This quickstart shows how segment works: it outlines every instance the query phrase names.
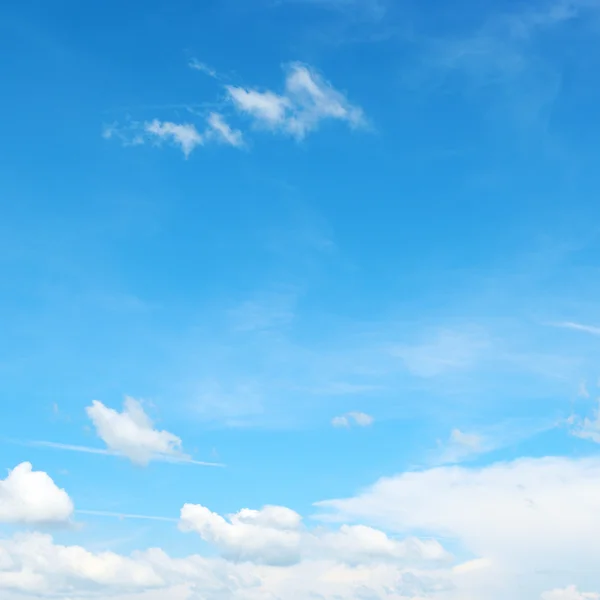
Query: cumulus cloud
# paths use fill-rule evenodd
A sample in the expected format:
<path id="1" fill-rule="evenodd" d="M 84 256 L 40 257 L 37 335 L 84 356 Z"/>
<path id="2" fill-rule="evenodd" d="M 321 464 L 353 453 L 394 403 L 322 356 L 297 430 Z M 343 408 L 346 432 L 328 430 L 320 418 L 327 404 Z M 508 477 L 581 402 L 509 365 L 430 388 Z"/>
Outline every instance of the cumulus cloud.
<path id="1" fill-rule="evenodd" d="M 181 511 L 180 528 L 184 531 L 195 531 L 206 541 L 216 546 L 224 556 L 232 560 L 243 561 L 250 561 L 268 564 L 290 564 L 298 561 L 301 535 L 299 531 L 300 517 L 295 512 L 283 507 L 268 506 L 259 511 L 244 510 L 226 519 L 201 505 L 185 504 Z"/>
<path id="2" fill-rule="evenodd" d="M 419 570 L 406 568 L 392 561 L 373 565 L 351 565 L 332 560 L 308 560 L 287 567 L 234 562 L 194 555 L 175 559 L 156 547 L 127 556 L 109 552 L 96 553 L 79 546 L 66 546 L 55 543 L 50 536 L 33 533 L 0 540 L 0 588 L 3 600 L 43 598 L 60 596 L 75 600 L 86 598 L 125 600 L 161 600 L 168 597 L 177 600 L 224 600 L 234 597 L 243 600 L 271 600 L 275 598 L 288 598 L 292 600 L 308 600 L 315 597 L 360 600 L 367 598 L 388 598 L 392 600 L 417 600 L 413 590 L 432 590 L 430 580 Z"/>
<path id="3" fill-rule="evenodd" d="M 600 459 L 529 458 L 507 463 L 500 463 L 481 468 L 445 467 L 406 473 L 381 480 L 357 497 L 321 503 L 321 507 L 333 509 L 335 518 L 345 521 L 359 519 L 403 533 L 414 531 L 453 538 L 465 554 L 489 561 L 491 572 L 515 586 L 515 597 L 524 573 L 529 574 L 534 588 L 543 582 L 540 572 L 595 572 L 595 557 L 600 555 L 600 523 L 596 508 L 600 502 Z M 490 580 L 486 580 L 489 598 L 494 598 Z M 481 597 L 473 593 L 473 598 L 486 597 L 480 589 Z M 537 587 L 537 597 L 545 590 Z"/>
<path id="4" fill-rule="evenodd" d="M 362 412 L 356 412 L 349 412 L 343 415 L 334 417 L 331 422 L 332 426 L 338 428 L 344 427 L 346 428 L 351 427 L 353 424 L 362 427 L 371 426 L 374 420 L 372 416 Z"/>
<path id="5" fill-rule="evenodd" d="M 140 402 L 130 397 L 126 397 L 122 413 L 106 406 L 101 402 L 96 400 L 85 410 L 95 426 L 97 435 L 103 440 L 110 451 L 128 458 L 133 462 L 140 465 L 146 465 L 152 460 L 163 460 L 190 461 L 190 457 L 182 452 L 182 440 L 173 433 L 155 429 L 151 420 L 144 410 Z"/>
<path id="6" fill-rule="evenodd" d="M 256 125 L 262 128 L 285 133 L 301 140 L 310 132 L 316 130 L 323 120 L 336 120 L 345 122 L 352 127 L 365 126 L 365 119 L 362 109 L 349 103 L 345 96 L 312 69 L 305 65 L 294 63 L 287 70 L 283 93 L 279 94 L 269 90 L 263 91 L 233 86 L 226 87 L 229 96 L 237 110 L 251 117 Z"/>
<path id="7" fill-rule="evenodd" d="M 278 506 L 266 506 L 259 510 L 244 509 L 225 518 L 200 505 L 185 504 L 181 511 L 180 530 L 198 533 L 203 540 L 215 546 L 225 558 L 238 562 L 248 561 L 268 565 L 293 565 L 305 560 L 329 560 L 340 561 L 353 565 L 386 561 L 415 562 L 448 560 L 450 556 L 436 540 L 422 540 L 415 538 L 400 540 L 390 538 L 385 532 L 363 525 L 345 525 L 334 531 L 322 528 L 309 530 L 303 525 L 301 516 L 289 508 Z"/>
<path id="8" fill-rule="evenodd" d="M 63 523 L 68 521 L 72 515 L 74 507 L 72 502 L 65 490 L 59 488 L 47 473 L 40 471 L 33 471 L 31 463 L 24 462 L 10 471 L 6 479 L 0 481 L 0 522 L 7 523 L 33 524 L 54 523 Z"/>

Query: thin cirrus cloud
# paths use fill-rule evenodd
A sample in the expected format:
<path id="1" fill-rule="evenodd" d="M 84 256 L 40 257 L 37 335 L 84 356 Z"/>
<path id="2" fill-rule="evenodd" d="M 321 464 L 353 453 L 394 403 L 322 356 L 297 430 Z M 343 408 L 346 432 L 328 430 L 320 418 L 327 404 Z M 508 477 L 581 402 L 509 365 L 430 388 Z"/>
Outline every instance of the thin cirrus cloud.
<path id="1" fill-rule="evenodd" d="M 554 327 L 568 329 L 585 333 L 596 336 L 600 336 L 600 327 L 580 323 L 568 321 L 566 322 L 560 322 L 552 324 Z"/>
<path id="2" fill-rule="evenodd" d="M 65 523 L 69 521 L 73 513 L 74 508 L 73 503 L 66 491 L 58 487 L 47 473 L 33 470 L 31 463 L 24 462 L 12 469 L 4 480 L 0 480 L 0 523 L 23 524 L 48 524 Z"/>
<path id="3" fill-rule="evenodd" d="M 283 134 L 301 141 L 310 133 L 316 131 L 324 121 L 337 121 L 345 123 L 352 128 L 366 127 L 367 123 L 363 110 L 349 101 L 343 93 L 339 91 L 312 68 L 299 62 L 287 66 L 283 89 L 280 93 L 270 90 L 261 91 L 251 87 L 224 85 L 224 90 L 229 104 L 237 115 L 249 120 L 254 129 Z M 161 146 L 165 144 L 178 147 L 187 159 L 196 148 L 211 142 L 221 143 L 237 148 L 242 148 L 246 146 L 243 132 L 230 126 L 226 119 L 221 113 L 212 111 L 206 118 L 202 128 L 191 122 L 180 123 L 169 120 L 154 119 L 142 123 L 135 121 L 125 126 L 114 124 L 104 128 L 103 135 L 104 139 L 116 139 L 126 146 L 138 146 L 146 144 Z M 204 73 L 216 79 L 220 79 L 218 73 L 204 63 L 194 59 L 189 64 L 190 68 Z"/>
<path id="4" fill-rule="evenodd" d="M 126 396 L 122 412 L 113 409 L 96 400 L 85 410 L 92 423 L 98 436 L 105 444 L 107 448 L 99 448 L 45 441 L 32 442 L 31 445 L 83 453 L 125 457 L 138 466 L 146 466 L 153 461 L 177 463 L 186 463 L 204 466 L 223 467 L 220 463 L 207 462 L 194 460 L 187 454 L 183 452 L 181 439 L 171 432 L 155 429 L 152 420 L 145 412 L 140 402 L 133 398 Z"/>

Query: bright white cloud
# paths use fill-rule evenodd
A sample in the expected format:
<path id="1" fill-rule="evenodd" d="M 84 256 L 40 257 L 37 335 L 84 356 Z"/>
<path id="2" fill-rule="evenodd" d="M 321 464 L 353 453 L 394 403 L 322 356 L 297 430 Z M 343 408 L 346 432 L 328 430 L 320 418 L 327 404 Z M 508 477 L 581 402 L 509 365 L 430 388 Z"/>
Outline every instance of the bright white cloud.
<path id="1" fill-rule="evenodd" d="M 145 124 L 144 127 L 145 132 L 159 142 L 169 142 L 179 146 L 187 158 L 196 147 L 204 143 L 204 139 L 193 124 L 181 124 L 170 122 L 162 122 L 156 119 Z"/>
<path id="2" fill-rule="evenodd" d="M 183 453 L 181 438 L 169 432 L 154 429 L 152 421 L 144 411 L 142 405 L 134 398 L 126 397 L 122 413 L 108 407 L 96 400 L 85 410 L 92 421 L 98 435 L 105 443 L 110 451 L 128 458 L 133 462 L 140 465 L 146 465 L 152 460 L 169 460 L 190 461 L 189 457 Z"/>
<path id="3" fill-rule="evenodd" d="M 226 519 L 203 506 L 187 504 L 181 510 L 180 529 L 196 532 L 207 542 L 216 546 L 225 558 L 238 562 L 251 562 L 268 565 L 290 565 L 299 563 L 303 560 L 329 560 L 340 561 L 353 565 L 375 563 L 383 561 L 399 561 L 412 564 L 424 561 L 446 561 L 451 557 L 437 541 L 416 539 L 396 540 L 389 537 L 383 531 L 360 525 L 345 525 L 334 531 L 321 528 L 309 530 L 303 524 L 300 515 L 286 507 L 267 506 L 260 510 L 244 509 Z"/>
<path id="4" fill-rule="evenodd" d="M 362 412 L 354 412 L 349 412 L 343 415 L 334 417 L 331 422 L 333 426 L 337 428 L 344 427 L 349 427 L 354 424 L 360 427 L 366 427 L 371 425 L 374 421 L 372 416 Z"/>
<path id="5" fill-rule="evenodd" d="M 423 573 L 416 569 L 407 569 L 392 561 L 373 565 L 351 565 L 332 560 L 308 560 L 288 567 L 229 562 L 219 558 L 209 558 L 193 555 L 183 558 L 172 558 L 160 549 L 151 549 L 125 556 L 109 552 L 93 553 L 81 547 L 57 545 L 50 536 L 33 533 L 0 541 L 0 588 L 3 600 L 28 599 L 61 596 L 73 600 L 114 598 L 118 600 L 161 600 L 166 597 L 181 600 L 226 600 L 233 597 L 243 600 L 271 600 L 275 598 L 288 598 L 292 600 L 308 600 L 315 597 L 362 600 L 366 597 L 394 600 L 418 600 L 415 589 L 427 590 L 432 584 Z"/>
<path id="6" fill-rule="evenodd" d="M 163 586 L 165 582 L 155 569 L 146 561 L 124 557 L 110 552 L 94 554 L 78 546 L 63 546 L 55 544 L 51 536 L 38 533 L 18 534 L 12 539 L 0 540 L 0 589 L 10 590 L 38 595 L 42 597 L 75 592 L 80 593 L 96 589 L 116 589 L 123 592 Z"/>
<path id="7" fill-rule="evenodd" d="M 345 96 L 313 70 L 303 64 L 295 63 L 289 67 L 286 77 L 283 95 L 269 91 L 260 91 L 232 86 L 226 88 L 235 107 L 241 112 L 251 116 L 257 126 L 286 133 L 298 139 L 302 139 L 310 132 L 315 130 L 323 120 L 337 120 L 345 122 L 354 127 L 363 126 L 365 122 L 363 110 L 349 103 Z"/>
<path id="8" fill-rule="evenodd" d="M 511 598 L 522 598 L 516 593 L 525 575 L 538 597 L 547 587 L 539 587 L 545 581 L 538 573 L 565 572 L 595 572 L 595 557 L 600 555 L 600 522 L 596 508 L 600 502 L 600 458 L 573 460 L 562 458 L 520 459 L 510 463 L 501 463 L 482 468 L 446 467 L 406 473 L 381 480 L 363 493 L 353 498 L 325 502 L 320 505 L 333 510 L 337 519 L 360 519 L 405 533 L 415 531 L 454 538 L 465 554 L 488 561 L 491 566 L 479 575 L 482 586 L 487 586 L 487 597 L 482 588 L 472 598 L 501 598 L 492 592 L 502 579 L 509 585 L 517 586 Z"/>
<path id="9" fill-rule="evenodd" d="M 33 471 L 31 463 L 24 462 L 10 471 L 6 479 L 0 481 L 0 522 L 29 524 L 44 523 L 66 523 L 72 515 L 74 507 L 72 502 L 65 490 L 59 488 L 47 473 L 40 471 Z"/>
<path id="10" fill-rule="evenodd" d="M 301 535 L 299 531 L 300 515 L 284 507 L 268 506 L 259 511 L 244 510 L 226 519 L 201 505 L 185 504 L 181 511 L 180 528 L 184 531 L 195 531 L 206 541 L 216 546 L 226 558 L 237 561 L 249 561 L 267 564 L 289 564 L 299 561 Z"/>

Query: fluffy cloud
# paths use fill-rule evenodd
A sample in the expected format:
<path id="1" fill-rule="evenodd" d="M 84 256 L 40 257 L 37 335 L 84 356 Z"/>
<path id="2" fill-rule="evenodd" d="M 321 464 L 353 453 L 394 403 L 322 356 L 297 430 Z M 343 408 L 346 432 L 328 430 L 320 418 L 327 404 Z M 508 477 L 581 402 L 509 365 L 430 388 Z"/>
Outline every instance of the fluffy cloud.
<path id="1" fill-rule="evenodd" d="M 203 506 L 187 504 L 181 509 L 180 528 L 184 531 L 195 531 L 207 542 L 217 547 L 223 556 L 232 561 L 248 561 L 268 565 L 287 565 L 296 564 L 303 560 L 332 560 L 354 565 L 390 561 L 404 562 L 413 564 L 425 561 L 447 561 L 450 557 L 437 541 L 412 538 L 405 540 L 396 540 L 389 537 L 382 531 L 361 525 L 344 525 L 337 530 L 317 529 L 309 530 L 304 527 L 300 515 L 286 507 L 276 506 L 266 506 L 260 510 L 244 509 L 226 519 Z"/>
<path id="2" fill-rule="evenodd" d="M 226 519 L 201 505 L 185 504 L 181 511 L 180 528 L 184 531 L 195 531 L 206 541 L 216 546 L 226 558 L 239 561 L 250 561 L 268 564 L 290 564 L 298 561 L 300 556 L 301 533 L 299 532 L 300 516 L 295 512 L 283 507 L 267 506 L 260 511 L 244 510 Z"/>
<path id="3" fill-rule="evenodd" d="M 337 120 L 345 122 L 354 127 L 364 125 L 365 119 L 361 109 L 349 103 L 345 96 L 313 70 L 304 65 L 296 63 L 289 67 L 286 77 L 283 94 L 267 91 L 262 92 L 241 87 L 227 86 L 227 92 L 234 105 L 239 111 L 248 115 L 254 120 L 255 124 L 263 128 L 284 132 L 300 140 L 310 132 L 315 130 L 323 120 Z"/>
<path id="4" fill-rule="evenodd" d="M 335 427 L 349 427 L 353 424 L 362 427 L 370 426 L 374 420 L 372 416 L 361 412 L 350 412 L 343 415 L 334 417 L 330 423 Z"/>
<path id="5" fill-rule="evenodd" d="M 154 459 L 163 460 L 190 461 L 189 457 L 182 452 L 182 443 L 179 437 L 167 431 L 161 431 L 153 428 L 153 423 L 137 400 L 127 397 L 124 403 L 123 412 L 119 412 L 106 406 L 101 402 L 95 400 L 86 410 L 89 417 L 92 421 L 98 435 L 106 444 L 109 450 L 117 454 L 125 456 L 135 463 L 144 466 Z"/>
<path id="6" fill-rule="evenodd" d="M 418 600 L 420 594 L 439 586 L 437 572 L 405 567 L 404 556 L 399 560 L 353 564 L 335 558 L 309 557 L 290 566 L 267 565 L 191 555 L 184 558 L 174 558 L 156 548 L 126 556 L 110 552 L 93 553 L 82 547 L 56 544 L 50 535 L 29 533 L 0 541 L 0 589 L 4 600 L 67 596 L 72 600 L 87 598 L 113 598 L 120 600 L 158 600 L 166 597 L 181 600 L 223 600 L 234 597 L 244 600 L 271 600 L 275 598 L 288 598 L 292 600 L 308 600 L 315 597 L 330 598 L 344 597 L 353 600 L 363 600 L 367 597 L 395 600 Z M 263 527 L 292 527 L 297 519 L 291 511 L 277 507 L 264 511 L 241 511 L 238 516 L 252 524 L 263 523 Z M 369 549 L 380 548 L 380 543 L 361 534 Z M 361 540 L 355 540 L 353 548 Z"/>
<path id="7" fill-rule="evenodd" d="M 10 471 L 6 479 L 0 481 L 0 522 L 29 524 L 44 523 L 55 523 L 68 522 L 73 512 L 73 504 L 67 493 L 63 489 L 59 489 L 47 473 L 38 471 L 33 471 L 30 463 L 24 462 Z M 3 559 L 0 554 L 0 565 Z"/>
<path id="8" fill-rule="evenodd" d="M 542 573 L 596 572 L 596 557 L 600 555 L 600 520 L 596 514 L 600 500 L 600 459 L 532 458 L 480 468 L 446 467 L 407 473 L 381 480 L 361 494 L 353 498 L 325 502 L 319 505 L 334 511 L 333 518 L 344 520 L 360 519 L 404 533 L 415 531 L 452 538 L 462 554 L 485 560 L 486 569 L 478 569 L 479 587 L 469 596 L 478 599 L 507 597 L 500 590 L 502 580 L 506 590 L 512 585 L 510 598 L 534 598 L 549 588 Z M 525 594 L 523 581 L 529 581 L 531 586 Z M 475 574 L 471 573 L 468 578 L 472 582 Z"/>

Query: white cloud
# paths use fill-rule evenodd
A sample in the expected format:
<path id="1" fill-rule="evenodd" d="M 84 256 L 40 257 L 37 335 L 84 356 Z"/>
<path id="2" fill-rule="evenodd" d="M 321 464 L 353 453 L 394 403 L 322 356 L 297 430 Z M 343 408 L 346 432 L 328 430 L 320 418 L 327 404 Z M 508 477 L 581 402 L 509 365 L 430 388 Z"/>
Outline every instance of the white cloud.
<path id="1" fill-rule="evenodd" d="M 298 561 L 301 538 L 299 530 L 301 517 L 295 512 L 283 507 L 268 506 L 259 511 L 244 510 L 226 519 L 201 505 L 185 504 L 181 511 L 180 528 L 184 531 L 195 531 L 206 541 L 217 546 L 225 557 L 237 561 L 249 561 L 270 564 L 290 564 Z"/>
<path id="2" fill-rule="evenodd" d="M 169 432 L 154 429 L 152 421 L 144 411 L 139 401 L 126 396 L 122 413 L 107 407 L 103 403 L 96 400 L 85 410 L 92 421 L 98 435 L 105 443 L 110 451 L 128 458 L 136 464 L 145 465 L 154 460 L 169 460 L 190 461 L 189 457 L 183 453 L 181 438 Z"/>
<path id="3" fill-rule="evenodd" d="M 365 124 L 364 114 L 361 109 L 349 103 L 345 96 L 309 67 L 295 62 L 287 70 L 283 95 L 269 91 L 260 91 L 232 86 L 226 88 L 234 105 L 239 111 L 252 117 L 257 126 L 286 133 L 298 139 L 302 139 L 310 132 L 315 130 L 323 120 L 342 120 L 354 128 Z"/>
<path id="4" fill-rule="evenodd" d="M 570 586 L 563 589 L 555 589 L 542 594 L 541 600 L 600 600 L 600 594 L 594 593 L 587 593 L 579 592 L 576 586 Z"/>
<path id="5" fill-rule="evenodd" d="M 76 592 L 80 593 L 96 589 L 116 589 L 124 592 L 163 586 L 165 582 L 159 573 L 146 561 L 125 557 L 109 552 L 94 554 L 78 546 L 64 546 L 55 544 L 51 536 L 38 533 L 17 534 L 13 539 L 0 540 L 0 589 L 17 591 L 43 597 Z"/>
<path id="6" fill-rule="evenodd" d="M 201 72 L 213 78 L 218 78 L 218 74 L 217 74 L 216 70 L 204 63 L 194 58 L 188 62 L 189 67 L 193 69 Z"/>
<path id="7" fill-rule="evenodd" d="M 360 427 L 370 426 L 374 421 L 372 416 L 365 413 L 352 411 L 340 416 L 334 417 L 331 422 L 332 426 L 337 427 L 350 427 L 353 423 Z"/>
<path id="8" fill-rule="evenodd" d="M 592 418 L 586 417 L 582 419 L 575 415 L 570 418 L 571 428 L 571 434 L 577 437 L 588 440 L 600 444 L 600 402 L 599 405 L 594 411 Z"/>
<path id="9" fill-rule="evenodd" d="M 448 561 L 450 556 L 437 541 L 412 538 L 401 540 L 392 539 L 382 531 L 361 525 L 345 525 L 334 531 L 321 528 L 309 530 L 303 524 L 300 515 L 286 507 L 276 506 L 267 506 L 259 510 L 244 509 L 225 518 L 200 505 L 186 504 L 181 511 L 180 527 L 182 531 L 192 531 L 198 533 L 203 540 L 217 547 L 223 557 L 236 562 L 251 562 L 268 565 L 290 565 L 299 563 L 303 560 L 331 560 L 345 562 L 352 565 L 376 563 L 382 561 L 400 561 L 413 564 L 425 561 Z"/>
<path id="10" fill-rule="evenodd" d="M 73 503 L 65 490 L 59 488 L 47 473 L 40 471 L 33 471 L 31 463 L 24 462 L 10 471 L 6 479 L 0 481 L 0 522 L 32 524 L 39 523 L 63 523 L 69 520 L 73 512 Z"/>
<path id="11" fill-rule="evenodd" d="M 229 126 L 222 115 L 212 111 L 206 119 L 206 125 L 201 133 L 193 123 L 177 123 L 170 121 L 161 121 L 157 119 L 145 123 L 131 122 L 127 127 L 121 127 L 115 124 L 105 128 L 102 135 L 106 139 L 116 138 L 126 146 L 134 146 L 152 143 L 159 145 L 166 143 L 179 147 L 187 159 L 197 146 L 203 146 L 208 142 L 215 141 L 239 148 L 243 147 L 244 143 L 242 132 Z"/>
<path id="12" fill-rule="evenodd" d="M 549 587 L 542 573 L 596 573 L 596 557 L 600 555 L 600 520 L 596 514 L 600 500 L 600 459 L 528 458 L 481 468 L 446 467 L 406 473 L 383 479 L 356 497 L 319 503 L 321 507 L 335 511 L 329 518 L 344 520 L 360 519 L 404 534 L 414 532 L 452 538 L 465 555 L 488 561 L 486 569 L 475 570 L 468 578 L 480 578 L 479 587 L 468 596 L 478 600 L 510 597 L 516 599 L 537 597 Z M 596 582 L 600 587 L 600 575 Z"/>
<path id="13" fill-rule="evenodd" d="M 598 336 L 600 335 L 600 327 L 574 322 L 561 322 L 553 324 L 556 327 L 574 330 L 586 333 L 593 335 Z"/>
<path id="14" fill-rule="evenodd" d="M 155 137 L 158 142 L 168 141 L 180 147 L 187 158 L 194 149 L 199 145 L 204 144 L 204 139 L 193 124 L 181 124 L 170 122 L 162 122 L 155 118 L 152 122 L 145 123 L 144 128 L 145 132 L 151 136 Z"/>
<path id="15" fill-rule="evenodd" d="M 55 543 L 50 536 L 32 533 L 0 541 L 0 588 L 4 600 L 63 597 L 73 600 L 114 598 L 118 600 L 161 600 L 165 598 L 184 600 L 224 600 L 234 597 L 243 600 L 271 600 L 275 598 L 287 598 L 291 600 L 308 600 L 315 597 L 360 600 L 367 598 L 388 598 L 392 600 L 420 600 L 410 590 L 428 588 L 428 579 L 417 569 L 405 569 L 395 561 L 370 565 L 350 565 L 333 560 L 309 560 L 287 567 L 279 567 L 246 563 L 236 563 L 193 555 L 182 558 L 172 558 L 160 549 L 155 548 L 125 556 L 110 552 L 93 553 L 80 546 L 64 546 Z"/>
<path id="16" fill-rule="evenodd" d="M 209 137 L 216 137 L 216 139 L 222 142 L 235 147 L 241 147 L 244 145 L 243 136 L 241 131 L 232 129 L 225 121 L 222 115 L 212 112 L 208 118 L 208 129 L 205 135 Z"/>

